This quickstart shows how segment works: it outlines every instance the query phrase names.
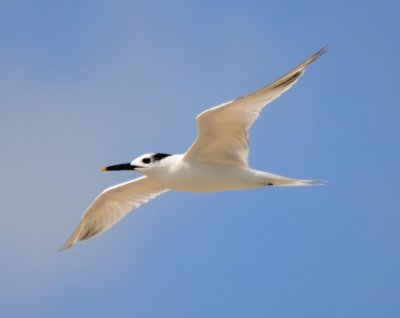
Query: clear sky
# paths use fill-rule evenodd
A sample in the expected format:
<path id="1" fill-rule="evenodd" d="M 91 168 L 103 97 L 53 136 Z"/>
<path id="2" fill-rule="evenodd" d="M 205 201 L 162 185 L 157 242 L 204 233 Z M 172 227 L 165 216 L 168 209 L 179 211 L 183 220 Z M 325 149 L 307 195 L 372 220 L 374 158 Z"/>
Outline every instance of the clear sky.
<path id="1" fill-rule="evenodd" d="M 58 317 L 244 317 L 342 317 L 400 317 L 400 212 L 399 127 L 400 5 L 397 1 L 22 1 L 1 1 L 0 8 L 0 151 L 1 198 L 0 229 L 0 317 Z M 330 180 L 328 186 L 303 188 L 273 188 L 202 195 L 170 192 L 136 210 L 104 235 L 61 253 L 56 251 L 72 232 L 83 212 L 97 194 L 107 187 L 138 176 L 127 172 L 101 173 L 99 167 L 129 161 L 142 153 L 153 152 L 180 153 L 185 151 L 196 136 L 195 115 L 207 108 L 258 89 L 292 68 L 327 43 L 330 51 L 309 68 L 297 85 L 266 109 L 251 130 L 250 164 L 255 168 L 297 178 Z"/>

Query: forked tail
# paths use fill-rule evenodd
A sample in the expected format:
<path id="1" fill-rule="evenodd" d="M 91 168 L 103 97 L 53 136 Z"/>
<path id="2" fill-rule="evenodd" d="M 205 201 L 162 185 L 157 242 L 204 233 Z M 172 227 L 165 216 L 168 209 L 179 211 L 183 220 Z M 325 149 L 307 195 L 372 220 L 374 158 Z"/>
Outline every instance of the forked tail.
<path id="1" fill-rule="evenodd" d="M 292 179 L 272 179 L 275 180 L 271 183 L 276 186 L 319 186 L 324 185 L 328 182 L 327 181 L 319 180 L 310 180 Z"/>
<path id="2" fill-rule="evenodd" d="M 260 176 L 262 186 L 317 186 L 324 185 L 328 182 L 327 181 L 317 180 L 313 180 L 293 179 L 267 173 L 262 173 L 262 176 Z"/>

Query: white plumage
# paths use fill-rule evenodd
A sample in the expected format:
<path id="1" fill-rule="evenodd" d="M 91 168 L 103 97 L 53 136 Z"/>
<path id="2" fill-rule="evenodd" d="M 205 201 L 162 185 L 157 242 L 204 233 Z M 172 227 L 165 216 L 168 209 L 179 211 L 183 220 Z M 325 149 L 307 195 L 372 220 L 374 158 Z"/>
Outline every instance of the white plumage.
<path id="1" fill-rule="evenodd" d="M 314 54 L 304 62 L 274 82 L 255 92 L 243 97 L 235 99 L 204 111 L 197 116 L 198 135 L 195 141 L 185 154 L 171 155 L 156 153 L 143 155 L 135 159 L 130 163 L 112 166 L 102 169 L 107 171 L 118 170 L 135 170 L 143 174 L 143 177 L 108 188 L 98 196 L 84 214 L 79 224 L 71 236 L 61 249 L 69 248 L 78 241 L 91 238 L 103 232 L 121 220 L 127 213 L 163 193 L 169 190 L 196 192 L 209 192 L 257 188 L 267 186 L 302 186 L 322 184 L 320 181 L 291 179 L 266 172 L 254 170 L 248 167 L 248 131 L 257 118 L 264 107 L 293 86 L 304 73 L 306 67 L 327 51 L 325 47 Z"/>

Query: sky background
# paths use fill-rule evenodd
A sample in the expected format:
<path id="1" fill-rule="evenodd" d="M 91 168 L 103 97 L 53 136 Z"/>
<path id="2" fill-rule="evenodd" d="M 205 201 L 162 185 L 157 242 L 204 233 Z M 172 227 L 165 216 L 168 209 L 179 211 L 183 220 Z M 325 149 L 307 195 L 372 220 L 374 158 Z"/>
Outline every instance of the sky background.
<path id="1" fill-rule="evenodd" d="M 0 317 L 233 317 L 342 317 L 400 317 L 400 211 L 399 126 L 400 6 L 398 1 L 21 1 L 0 1 L 0 173 L 1 177 L 0 250 Z M 58 249 L 71 233 L 93 198 L 105 188 L 138 176 L 129 172 L 99 173 L 100 167 L 129 161 L 146 152 L 183 153 L 196 137 L 195 116 L 207 108 L 257 89 L 274 80 L 328 43 L 329 51 L 308 69 L 304 77 L 287 93 L 265 109 L 251 131 L 250 165 L 254 168 L 296 178 L 330 180 L 326 187 L 272 188 L 247 191 L 201 194 L 170 192 L 141 207 L 103 235 L 60 253 Z"/>

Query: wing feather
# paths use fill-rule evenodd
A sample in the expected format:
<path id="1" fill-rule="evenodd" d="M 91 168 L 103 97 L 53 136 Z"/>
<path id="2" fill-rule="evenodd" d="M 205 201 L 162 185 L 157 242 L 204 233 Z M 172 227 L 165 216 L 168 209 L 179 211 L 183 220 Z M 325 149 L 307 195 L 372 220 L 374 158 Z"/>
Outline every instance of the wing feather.
<path id="1" fill-rule="evenodd" d="M 60 250 L 67 249 L 79 241 L 86 240 L 94 237 L 105 231 L 121 220 L 130 211 L 169 190 L 161 186 L 150 178 L 146 177 L 142 177 L 109 188 L 105 190 L 96 198 L 83 215 L 78 225 L 73 233 Z"/>
<path id="2" fill-rule="evenodd" d="M 264 107 L 293 86 L 303 74 L 307 66 L 313 62 L 320 56 L 325 53 L 327 49 L 323 48 L 314 54 L 304 62 L 277 80 L 261 89 L 246 96 L 232 100 L 209 109 L 199 114 L 196 118 L 198 129 L 198 134 L 195 141 L 185 154 L 184 158 L 187 160 L 194 160 L 208 163 L 235 166 L 248 167 L 248 131 L 257 118 Z"/>

